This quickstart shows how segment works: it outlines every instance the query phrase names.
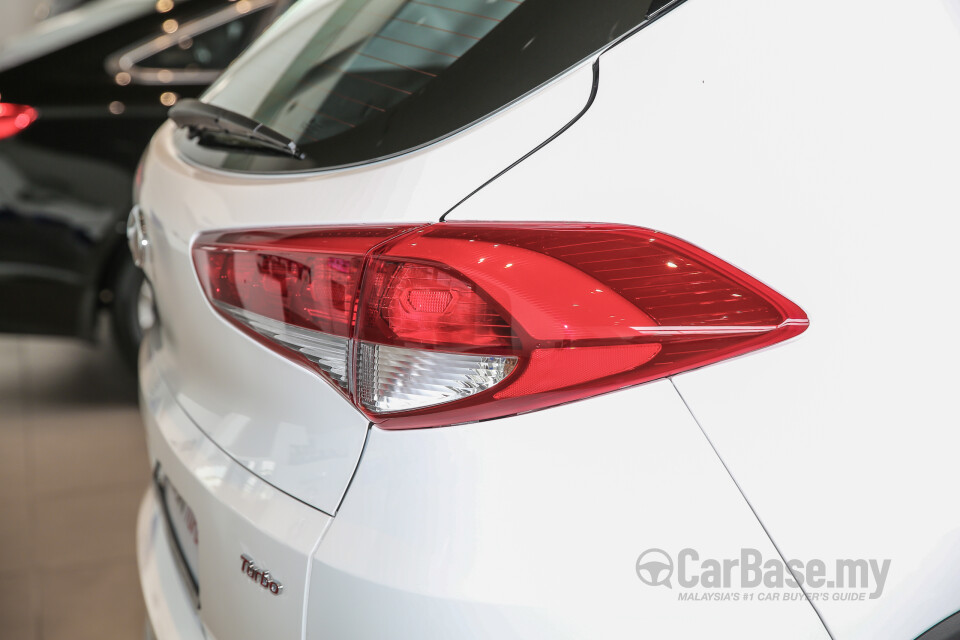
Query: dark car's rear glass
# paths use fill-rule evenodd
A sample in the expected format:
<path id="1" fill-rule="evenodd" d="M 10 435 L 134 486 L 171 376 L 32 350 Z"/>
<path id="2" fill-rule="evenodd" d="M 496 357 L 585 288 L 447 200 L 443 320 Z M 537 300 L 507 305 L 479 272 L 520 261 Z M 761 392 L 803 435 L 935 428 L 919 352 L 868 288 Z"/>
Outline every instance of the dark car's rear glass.
<path id="1" fill-rule="evenodd" d="M 665 4 L 658 0 L 387 0 L 300 0 L 210 90 L 204 100 L 255 119 L 296 141 L 308 158 L 301 160 L 202 148 L 181 135 L 179 145 L 190 158 L 204 164 L 240 171 L 301 171 L 350 165 L 396 155 L 449 135 L 501 108 L 591 55 L 646 20 L 649 12 Z"/>

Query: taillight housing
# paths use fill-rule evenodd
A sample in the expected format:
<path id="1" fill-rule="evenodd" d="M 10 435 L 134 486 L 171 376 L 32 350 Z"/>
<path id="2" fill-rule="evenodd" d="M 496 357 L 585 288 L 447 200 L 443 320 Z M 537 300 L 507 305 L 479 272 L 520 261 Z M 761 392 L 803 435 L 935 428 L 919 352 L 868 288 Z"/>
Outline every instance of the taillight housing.
<path id="1" fill-rule="evenodd" d="M 15 135 L 25 129 L 37 119 L 39 113 L 32 107 L 23 105 L 0 102 L 0 139 L 8 138 Z"/>
<path id="2" fill-rule="evenodd" d="M 672 236 L 638 227 L 609 224 L 448 222 L 419 226 L 362 226 L 203 233 L 194 244 L 193 255 L 202 285 L 215 309 L 238 327 L 270 347 L 318 372 L 372 421 L 384 428 L 417 428 L 472 422 L 535 410 L 647 382 L 775 344 L 803 332 L 809 323 L 799 306 L 721 259 Z"/>

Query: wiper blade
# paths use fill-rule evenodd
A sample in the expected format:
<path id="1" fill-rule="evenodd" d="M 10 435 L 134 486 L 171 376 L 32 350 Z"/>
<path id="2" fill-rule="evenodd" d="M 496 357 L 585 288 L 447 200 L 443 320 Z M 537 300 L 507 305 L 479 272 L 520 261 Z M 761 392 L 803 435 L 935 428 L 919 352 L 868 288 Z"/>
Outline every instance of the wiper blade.
<path id="1" fill-rule="evenodd" d="M 305 157 L 293 140 L 257 121 L 237 113 L 193 99 L 182 99 L 168 111 L 168 117 L 174 121 L 179 128 L 185 128 L 189 138 L 196 139 L 199 144 L 207 146 L 232 148 L 271 153 L 301 159 Z"/>

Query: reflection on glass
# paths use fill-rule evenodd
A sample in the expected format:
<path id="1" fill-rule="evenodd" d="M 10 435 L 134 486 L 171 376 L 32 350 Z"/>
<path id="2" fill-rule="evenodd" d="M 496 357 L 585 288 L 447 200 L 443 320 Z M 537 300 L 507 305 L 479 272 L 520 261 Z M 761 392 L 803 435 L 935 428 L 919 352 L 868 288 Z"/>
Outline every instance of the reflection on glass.
<path id="1" fill-rule="evenodd" d="M 474 46 L 522 3 L 518 0 L 438 0 L 434 2 L 406 1 L 346 0 L 305 45 L 299 58 L 307 63 L 292 65 L 278 80 L 271 95 L 280 96 L 261 105 L 255 116 L 257 120 L 270 122 L 274 128 L 302 143 L 316 142 L 344 132 L 386 111 L 420 91 Z"/>

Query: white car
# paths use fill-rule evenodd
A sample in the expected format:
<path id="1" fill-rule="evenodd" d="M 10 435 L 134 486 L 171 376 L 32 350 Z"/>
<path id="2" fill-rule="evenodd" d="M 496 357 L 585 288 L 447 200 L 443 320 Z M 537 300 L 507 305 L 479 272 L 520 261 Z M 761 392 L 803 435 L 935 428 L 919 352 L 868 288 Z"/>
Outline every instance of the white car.
<path id="1" fill-rule="evenodd" d="M 960 639 L 960 480 L 960 431 L 955 412 L 960 214 L 960 1 L 851 0 L 818 6 L 783 0 L 558 2 L 549 0 L 300 0 L 197 101 L 180 101 L 150 144 L 129 229 L 133 249 L 155 290 L 157 321 L 140 350 L 141 395 L 155 482 L 144 498 L 137 526 L 139 563 L 151 634 L 158 638 L 282 639 L 567 638 L 826 638 L 854 640 Z"/>

